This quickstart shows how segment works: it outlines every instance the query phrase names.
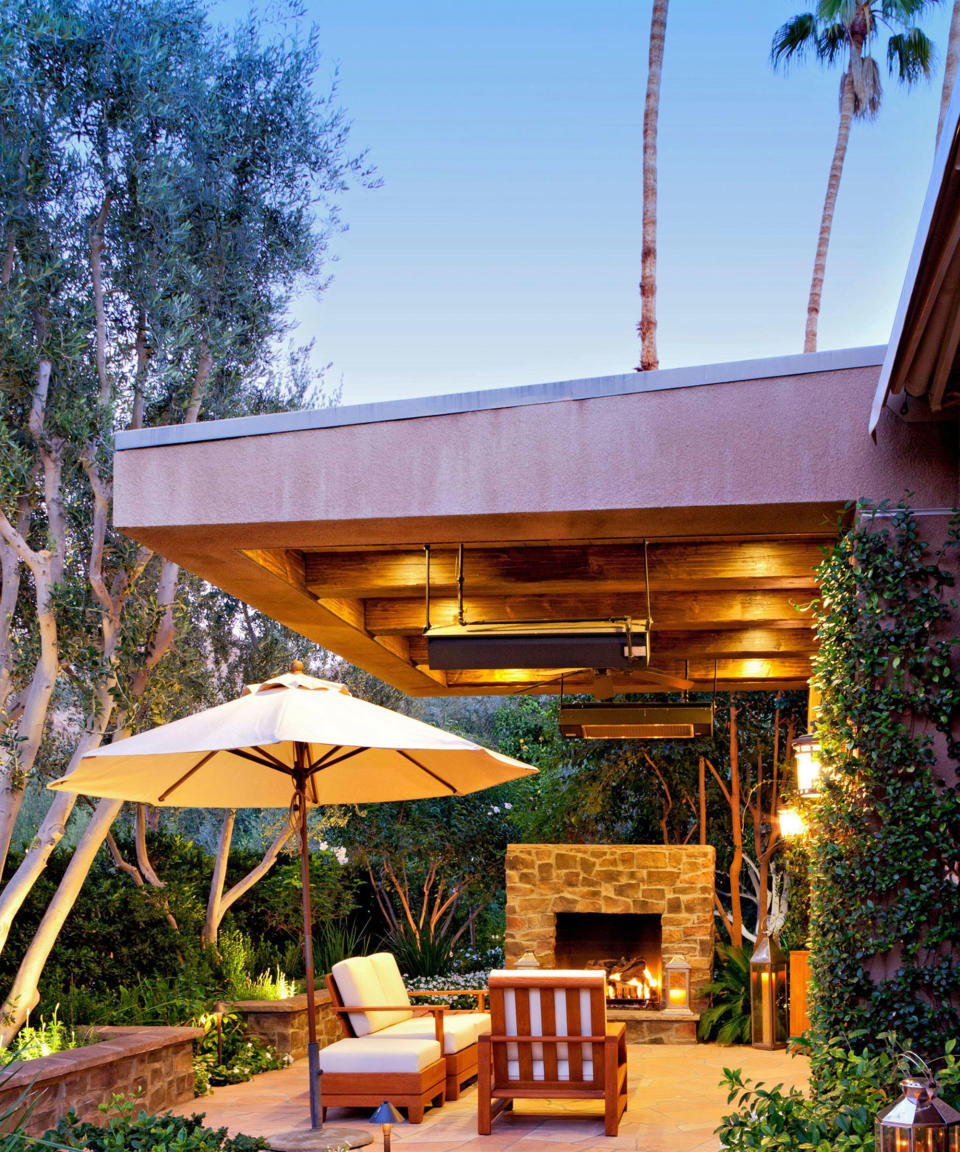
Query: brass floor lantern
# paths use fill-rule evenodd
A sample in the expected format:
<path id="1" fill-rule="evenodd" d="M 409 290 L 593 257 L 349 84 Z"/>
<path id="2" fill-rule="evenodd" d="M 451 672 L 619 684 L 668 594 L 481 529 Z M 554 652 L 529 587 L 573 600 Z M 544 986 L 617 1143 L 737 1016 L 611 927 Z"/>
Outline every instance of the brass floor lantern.
<path id="1" fill-rule="evenodd" d="M 760 937 L 750 962 L 751 1011 L 752 1047 L 770 1050 L 785 1047 L 788 1029 L 787 1000 L 787 957 L 768 931 Z"/>
<path id="2" fill-rule="evenodd" d="M 902 1096 L 877 1115 L 875 1122 L 875 1143 L 877 1152 L 960 1152 L 960 1114 L 937 1096 L 938 1085 L 928 1065 L 914 1053 L 905 1053 L 904 1061 L 914 1065 L 916 1072 L 901 1081 Z"/>

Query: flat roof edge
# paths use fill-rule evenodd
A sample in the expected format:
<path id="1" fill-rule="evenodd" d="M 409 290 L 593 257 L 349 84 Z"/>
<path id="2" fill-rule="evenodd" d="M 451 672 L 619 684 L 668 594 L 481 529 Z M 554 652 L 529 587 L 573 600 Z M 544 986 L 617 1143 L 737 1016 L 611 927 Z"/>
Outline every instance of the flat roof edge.
<path id="1" fill-rule="evenodd" d="M 202 422 L 116 432 L 114 440 L 115 451 L 363 424 L 415 419 L 469 412 L 617 396 L 733 382 L 875 366 L 882 364 L 887 346 L 880 345 L 677 368 L 435 396 Z"/>

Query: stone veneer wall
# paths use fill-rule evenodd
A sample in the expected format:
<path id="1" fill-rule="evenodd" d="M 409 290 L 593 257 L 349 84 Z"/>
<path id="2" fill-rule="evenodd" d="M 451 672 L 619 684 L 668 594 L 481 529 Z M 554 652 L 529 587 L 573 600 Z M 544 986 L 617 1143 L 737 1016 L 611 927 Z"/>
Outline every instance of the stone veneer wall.
<path id="1" fill-rule="evenodd" d="M 554 950 L 557 912 L 659 914 L 661 918 L 663 962 L 681 954 L 691 965 L 691 1008 L 699 1014 L 708 1004 L 700 990 L 711 978 L 714 944 L 715 849 L 711 846 L 509 844 L 506 857 L 506 964 L 511 968 L 525 952 L 532 951 L 542 967 L 555 967 Z"/>
<path id="2" fill-rule="evenodd" d="M 254 1001 L 232 1002 L 229 1007 L 243 1015 L 247 1031 L 271 1045 L 282 1054 L 288 1054 L 296 1059 L 306 1056 L 308 1043 L 307 997 L 305 993 L 292 997 L 275 1001 Z M 317 1012 L 318 1045 L 323 1048 L 345 1036 L 338 1016 L 333 1009 L 329 992 L 317 989 L 314 1000 Z"/>
<path id="3" fill-rule="evenodd" d="M 96 1027 L 101 1042 L 12 1065 L 5 1069 L 0 1094 L 0 1111 L 15 1103 L 24 1092 L 36 1103 L 25 1125 L 27 1133 L 37 1136 L 53 1126 L 71 1109 L 83 1120 L 103 1125 L 108 1119 L 99 1109 L 100 1103 L 108 1103 L 114 1094 L 129 1096 L 140 1092 L 138 1104 L 152 1113 L 165 1111 L 174 1105 L 193 1099 L 193 1039 L 203 1034 L 203 1029 L 188 1027 Z"/>

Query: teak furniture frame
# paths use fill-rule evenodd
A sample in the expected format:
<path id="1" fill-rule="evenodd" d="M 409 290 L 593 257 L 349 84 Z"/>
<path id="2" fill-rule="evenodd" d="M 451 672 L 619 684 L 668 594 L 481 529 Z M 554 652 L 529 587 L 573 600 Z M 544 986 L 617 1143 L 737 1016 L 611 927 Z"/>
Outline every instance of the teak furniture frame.
<path id="1" fill-rule="evenodd" d="M 384 1073 L 370 1072 L 358 1073 L 324 1072 L 322 1076 L 322 1111 L 324 1121 L 328 1107 L 354 1107 L 375 1108 L 385 1100 L 407 1109 L 409 1122 L 416 1125 L 422 1122 L 425 1109 L 431 1103 L 441 1107 L 445 1101 L 446 1064 L 442 1058 L 419 1072 L 403 1073 Z"/>
<path id="2" fill-rule="evenodd" d="M 615 1137 L 627 1103 L 626 1024 L 606 1022 L 605 987 L 595 973 L 556 973 L 547 972 L 518 972 L 491 973 L 490 982 L 491 1034 L 479 1036 L 478 1135 L 490 1135 L 492 1121 L 517 1098 L 541 1099 L 559 1098 L 604 1099 L 604 1134 Z M 558 988 L 564 991 L 567 1035 L 557 1035 L 555 993 Z M 591 1032 L 581 1033 L 581 989 L 589 989 Z M 506 992 L 514 992 L 516 1029 L 507 1031 Z M 534 1045 L 542 1049 L 543 1079 L 534 1079 Z M 541 1027 L 536 1031 L 531 1028 L 531 1003 L 534 997 L 538 999 Z M 559 1078 L 560 1045 L 567 1049 L 568 1079 Z M 519 1072 L 511 1077 L 508 1066 L 508 1048 L 515 1046 Z M 584 1069 L 582 1045 L 592 1044 L 592 1071 Z M 596 1022 L 604 1021 L 604 1034 L 595 1034 Z"/>
<path id="3" fill-rule="evenodd" d="M 458 1052 L 443 1054 L 446 1066 L 445 1098 L 449 1100 L 459 1099 L 463 1085 L 473 1077 L 478 1075 L 478 1044 L 472 1044 Z M 345 1005 L 332 973 L 328 973 L 325 978 L 333 1007 L 338 1016 L 345 1036 L 356 1037 L 349 1015 L 352 1012 L 407 1011 L 412 1005 L 387 1005 L 365 1006 Z M 443 1022 L 444 1016 L 467 1010 L 452 1009 L 445 1005 L 421 1005 L 413 1006 L 414 1015 L 431 1013 L 434 1017 L 435 1037 L 443 1049 L 444 1045 Z M 409 997 L 445 995 L 472 995 L 477 997 L 478 1005 L 477 1011 L 484 1011 L 485 990 L 455 990 L 408 991 Z"/>

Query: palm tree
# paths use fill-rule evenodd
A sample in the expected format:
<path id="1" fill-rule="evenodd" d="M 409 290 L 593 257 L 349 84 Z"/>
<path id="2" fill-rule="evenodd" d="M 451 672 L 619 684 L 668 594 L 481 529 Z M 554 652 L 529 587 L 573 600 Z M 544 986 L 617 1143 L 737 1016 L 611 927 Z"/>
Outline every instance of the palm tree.
<path id="1" fill-rule="evenodd" d="M 937 132 L 937 141 L 939 141 L 946 113 L 950 100 L 958 63 L 960 59 L 960 0 L 954 0 L 948 42 Z"/>
<path id="2" fill-rule="evenodd" d="M 656 279 L 657 205 L 657 141 L 660 87 L 668 6 L 668 0 L 654 0 L 652 8 L 647 82 L 643 128 L 643 194 L 641 272 L 640 290 L 641 296 L 641 319 L 636 328 L 641 341 L 641 361 L 638 371 L 655 370 L 659 364 L 656 343 Z"/>
<path id="3" fill-rule="evenodd" d="M 888 71 L 907 87 L 930 74 L 934 57 L 932 42 L 915 23 L 918 17 L 934 0 L 818 0 L 813 11 L 804 12 L 787 21 L 774 35 L 771 53 L 774 68 L 811 53 L 826 67 L 842 63 L 838 133 L 828 179 L 807 310 L 804 352 L 816 352 L 818 323 L 828 244 L 851 125 L 854 119 L 874 119 L 880 108 L 882 93 L 879 67 L 869 51 L 884 26 L 888 31 L 886 54 Z"/>

